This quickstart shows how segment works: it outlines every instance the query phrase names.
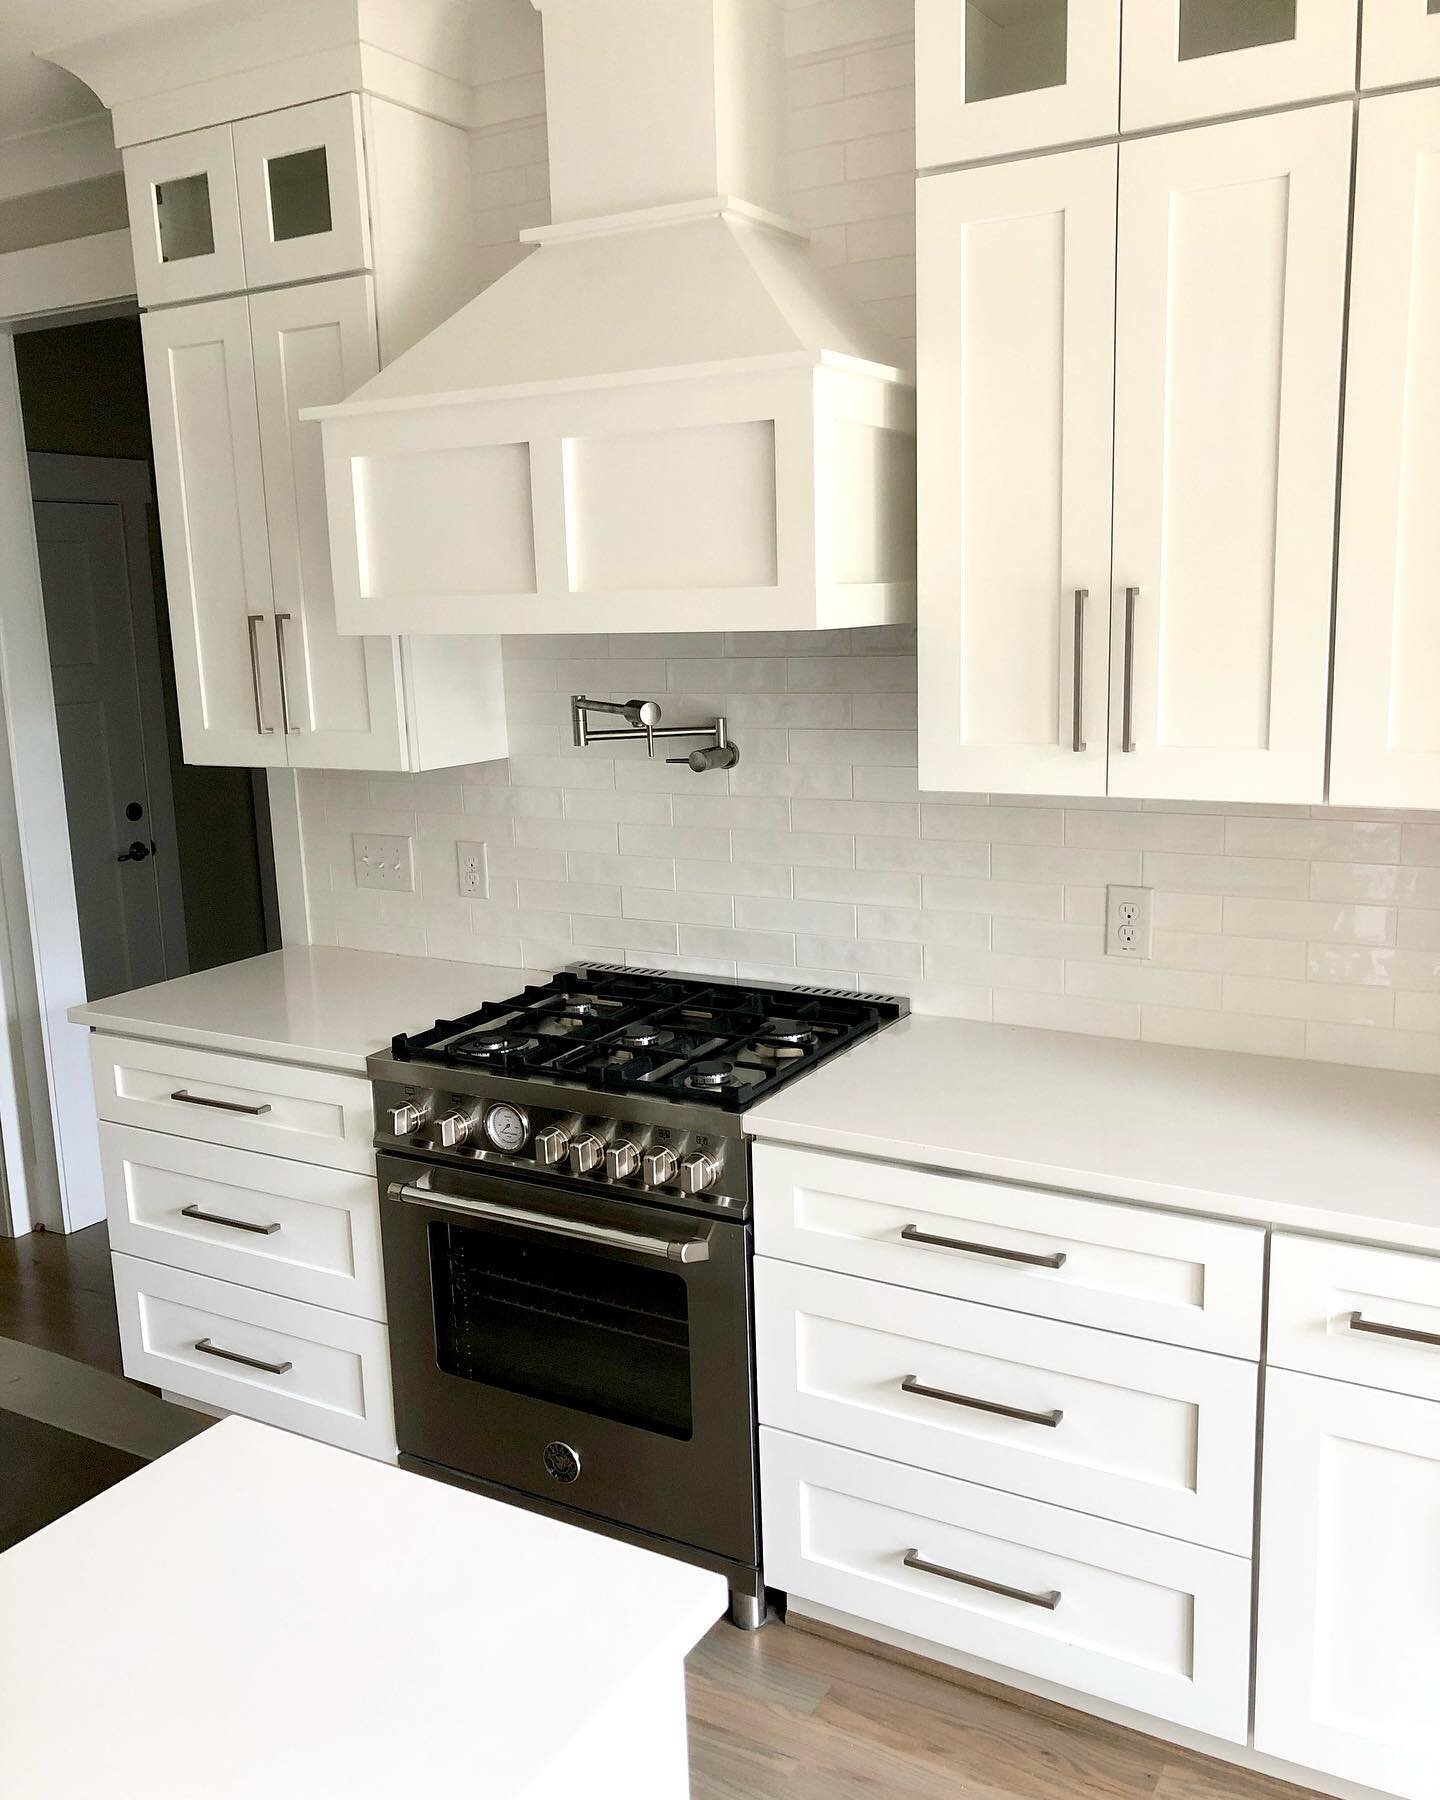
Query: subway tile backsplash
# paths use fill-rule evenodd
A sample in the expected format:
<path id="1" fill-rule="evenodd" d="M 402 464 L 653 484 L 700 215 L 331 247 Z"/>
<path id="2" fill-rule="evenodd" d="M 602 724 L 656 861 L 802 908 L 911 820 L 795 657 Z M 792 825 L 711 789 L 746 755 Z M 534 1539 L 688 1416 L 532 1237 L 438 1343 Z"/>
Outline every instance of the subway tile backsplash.
<path id="1" fill-rule="evenodd" d="M 305 774 L 300 795 L 316 941 L 456 958 L 553 966 L 585 957 L 743 976 L 907 991 L 919 1010 L 1165 1042 L 1440 1072 L 1440 821 L 1429 817 L 1176 804 L 920 793 L 912 723 L 861 724 L 877 695 L 892 703 L 885 718 L 914 720 L 916 662 L 911 632 L 888 628 L 810 636 L 511 638 L 504 645 L 514 753 L 508 763 L 414 777 Z M 737 768 L 698 776 L 627 746 L 570 747 L 570 692 L 660 698 L 667 723 L 702 723 L 723 710 L 743 753 Z M 353 831 L 406 832 L 416 839 L 417 892 L 405 895 L 355 888 L 350 842 Z M 1104 886 L 1139 882 L 1155 889 L 1153 959 L 1131 964 L 1104 956 Z M 486 842 L 491 894 L 475 902 L 459 898 L 457 843 Z"/>
<path id="2" fill-rule="evenodd" d="M 316 941 L 456 958 L 551 966 L 586 957 L 773 979 L 906 990 L 919 1008 L 1033 1026 L 1440 1073 L 1440 820 L 1322 809 L 920 794 L 915 767 L 916 657 L 910 631 L 507 638 L 504 664 L 513 753 L 508 763 L 411 778 L 305 774 L 299 786 Z M 910 355 L 914 329 L 912 9 L 908 0 L 791 0 L 787 7 L 793 208 L 835 276 Z M 493 279 L 519 259 L 518 229 L 547 219 L 543 91 L 537 66 L 483 86 L 472 162 L 484 278 Z M 576 690 L 614 699 L 657 696 L 670 724 L 727 716 L 743 757 L 735 770 L 698 776 L 625 746 L 571 749 L 567 697 Z M 1104 957 L 1104 887 L 1139 882 L 1155 890 L 1153 958 L 1141 965 Z M 414 895 L 355 889 L 350 838 L 354 831 L 405 832 L 416 839 Z M 459 898 L 457 842 L 487 843 L 489 898 Z"/>

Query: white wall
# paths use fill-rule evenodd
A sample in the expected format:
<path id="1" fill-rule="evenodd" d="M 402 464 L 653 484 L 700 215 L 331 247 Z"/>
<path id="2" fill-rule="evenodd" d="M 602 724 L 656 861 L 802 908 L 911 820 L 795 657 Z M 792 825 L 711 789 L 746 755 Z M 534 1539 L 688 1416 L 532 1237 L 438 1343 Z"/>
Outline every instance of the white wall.
<path id="1" fill-rule="evenodd" d="M 304 776 L 300 787 L 315 935 L 321 941 L 459 958 L 557 963 L 583 956 L 912 992 L 919 1006 L 1014 1023 L 1440 1072 L 1440 818 L 1339 812 L 921 795 L 915 769 L 915 652 L 904 629 L 831 634 L 507 639 L 506 682 L 514 754 L 509 763 L 424 777 Z M 914 336 L 912 19 L 906 0 L 814 0 L 788 8 L 794 212 L 812 229 L 818 253 L 899 341 Z M 478 220 L 490 277 L 515 262 L 517 229 L 546 219 L 546 170 L 538 39 L 519 34 L 488 67 L 473 146 Z M 568 694 L 582 689 L 599 697 L 661 696 L 668 723 L 728 714 L 743 756 L 735 771 L 699 777 L 633 753 L 569 748 Z M 1155 889 L 1155 958 L 1144 966 L 1104 959 L 1101 919 L 1106 882 L 1142 882 Z M 350 834 L 364 829 L 416 836 L 418 892 L 392 896 L 354 888 Z M 476 904 L 458 898 L 456 841 L 479 838 L 489 845 L 490 899 Z"/>

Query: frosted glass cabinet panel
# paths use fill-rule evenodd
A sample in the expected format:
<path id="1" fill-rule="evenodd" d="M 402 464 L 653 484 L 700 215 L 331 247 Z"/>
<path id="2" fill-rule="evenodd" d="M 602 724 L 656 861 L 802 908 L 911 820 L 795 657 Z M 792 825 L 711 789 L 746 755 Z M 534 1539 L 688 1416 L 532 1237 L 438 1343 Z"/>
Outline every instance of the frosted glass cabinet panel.
<path id="1" fill-rule="evenodd" d="M 1120 0 L 916 0 L 917 160 L 922 169 L 1113 134 L 1118 124 Z"/>
<path id="2" fill-rule="evenodd" d="M 1267 1375 L 1260 1541 L 1254 1747 L 1301 1766 L 1411 1800 L 1431 1800 L 1436 1792 L 1436 1700 L 1440 1681 L 1440 1404 L 1272 1368 Z"/>
<path id="3" fill-rule="evenodd" d="M 1250 119 L 1122 144 L 1120 154 L 1110 793 L 1130 797 L 1316 803 L 1323 799 L 1340 367 L 1347 240 L 1352 107 L 1347 103 Z"/>
<path id="4" fill-rule="evenodd" d="M 1440 78 L 1440 0 L 1371 0 L 1364 10 L 1361 61 L 1361 87 L 1367 89 Z"/>
<path id="5" fill-rule="evenodd" d="M 923 786 L 935 789 L 1099 795 L 1105 793 L 1114 273 L 1117 151 L 1107 146 L 927 178 L 919 184 L 919 383 L 928 400 L 920 415 L 920 754 Z"/>
<path id="6" fill-rule="evenodd" d="M 1440 90 L 1426 89 L 1361 101 L 1345 417 L 1330 798 L 1339 804 L 1440 808 L 1440 425 L 1440 171 Z"/>
<path id="7" fill-rule="evenodd" d="M 1123 24 L 1122 130 L 1131 131 L 1289 104 L 1351 91 L 1354 85 L 1359 0 L 1127 0 Z"/>

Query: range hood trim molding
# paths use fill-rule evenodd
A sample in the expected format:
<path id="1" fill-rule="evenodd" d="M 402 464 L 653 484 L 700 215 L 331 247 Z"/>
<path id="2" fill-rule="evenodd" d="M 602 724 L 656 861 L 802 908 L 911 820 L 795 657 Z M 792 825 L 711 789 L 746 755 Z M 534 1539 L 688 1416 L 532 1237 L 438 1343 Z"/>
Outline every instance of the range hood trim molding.
<path id="1" fill-rule="evenodd" d="M 715 218 L 738 220 L 803 244 L 810 244 L 812 235 L 786 217 L 733 196 L 723 195 L 522 229 L 517 236 L 522 243 L 542 246 L 674 225 Z"/>

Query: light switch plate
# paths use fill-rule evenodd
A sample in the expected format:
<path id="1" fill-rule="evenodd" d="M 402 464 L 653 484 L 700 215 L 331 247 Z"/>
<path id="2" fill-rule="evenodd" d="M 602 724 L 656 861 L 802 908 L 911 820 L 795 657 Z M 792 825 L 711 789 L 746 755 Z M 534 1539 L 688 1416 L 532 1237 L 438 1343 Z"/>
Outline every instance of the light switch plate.
<path id="1" fill-rule="evenodd" d="M 357 834 L 352 837 L 356 886 L 384 890 L 412 892 L 414 888 L 412 841 L 408 836 Z"/>
<path id="2" fill-rule="evenodd" d="M 1152 953 L 1152 891 L 1145 887 L 1107 886 L 1107 909 L 1106 954 L 1134 960 L 1148 960 Z"/>
<path id="3" fill-rule="evenodd" d="M 459 893 L 462 897 L 483 899 L 489 896 L 487 848 L 483 841 L 459 841 L 457 845 L 457 873 Z"/>

